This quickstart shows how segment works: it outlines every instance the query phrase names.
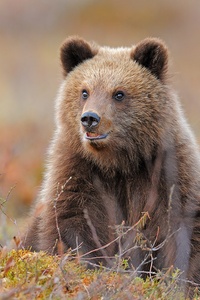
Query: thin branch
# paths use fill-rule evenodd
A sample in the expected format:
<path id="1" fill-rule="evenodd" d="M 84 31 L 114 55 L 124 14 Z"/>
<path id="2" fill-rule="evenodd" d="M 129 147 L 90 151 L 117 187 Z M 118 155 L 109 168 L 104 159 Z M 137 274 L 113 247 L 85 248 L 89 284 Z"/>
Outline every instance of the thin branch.
<path id="1" fill-rule="evenodd" d="M 62 240 L 59 226 L 58 222 L 57 207 L 56 208 L 57 202 L 62 194 L 64 193 L 65 188 L 68 183 L 72 178 L 73 177 L 69 177 L 69 179 L 65 181 L 67 182 L 63 183 L 65 184 L 61 186 L 61 188 L 60 192 L 58 192 L 59 184 L 58 182 L 57 191 L 57 196 L 54 201 L 54 206 L 55 216 L 56 226 L 59 238 L 60 243 L 62 243 Z"/>

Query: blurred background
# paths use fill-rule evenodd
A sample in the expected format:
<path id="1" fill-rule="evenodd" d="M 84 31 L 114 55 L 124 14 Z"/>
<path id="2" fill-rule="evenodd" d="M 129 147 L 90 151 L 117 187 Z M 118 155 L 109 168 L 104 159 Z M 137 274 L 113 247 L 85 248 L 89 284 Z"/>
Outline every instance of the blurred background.
<path id="1" fill-rule="evenodd" d="M 199 116 L 200 108 L 200 0 L 194 0 L 187 1 L 181 0 L 155 0 L 151 1 L 145 0 L 56 0 L 0 0 L 0 7 L 0 145 L 0 243 L 4 244 L 11 232 L 9 224 L 14 225 L 14 232 L 18 221 L 28 215 L 28 211 L 32 202 L 36 197 L 42 178 L 46 151 L 54 126 L 53 116 L 54 102 L 59 85 L 62 79 L 59 58 L 59 46 L 68 35 L 79 35 L 90 41 L 94 40 L 101 45 L 118 46 L 130 46 L 149 36 L 158 37 L 164 40 L 170 49 L 171 59 L 170 65 L 171 83 L 178 93 L 190 124 L 200 143 L 200 120 Z"/>

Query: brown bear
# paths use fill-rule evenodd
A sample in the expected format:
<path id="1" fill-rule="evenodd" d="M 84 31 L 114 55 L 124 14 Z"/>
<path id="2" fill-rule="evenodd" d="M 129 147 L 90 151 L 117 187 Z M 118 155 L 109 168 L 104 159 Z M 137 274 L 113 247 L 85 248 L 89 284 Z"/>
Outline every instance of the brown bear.
<path id="1" fill-rule="evenodd" d="M 168 50 L 161 40 L 149 37 L 131 48 L 117 48 L 101 47 L 77 37 L 70 37 L 63 43 L 60 54 L 64 77 L 56 102 L 56 128 L 50 148 L 43 187 L 36 206 L 32 223 L 24 241 L 25 246 L 37 251 L 42 250 L 57 254 L 59 241 L 67 249 L 79 249 L 82 256 L 89 264 L 112 263 L 112 257 L 120 255 L 129 259 L 130 265 L 137 269 L 138 274 L 149 273 L 174 266 L 183 272 L 182 278 L 200 285 L 200 158 L 196 142 L 183 114 L 179 101 L 168 83 Z"/>

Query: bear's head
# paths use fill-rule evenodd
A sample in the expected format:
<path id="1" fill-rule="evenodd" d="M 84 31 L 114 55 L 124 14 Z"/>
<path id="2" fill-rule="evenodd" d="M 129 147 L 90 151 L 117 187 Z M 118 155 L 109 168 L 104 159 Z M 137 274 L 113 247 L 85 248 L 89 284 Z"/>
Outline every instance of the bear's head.
<path id="1" fill-rule="evenodd" d="M 130 48 L 117 48 L 101 47 L 95 44 L 89 43 L 78 37 L 70 37 L 63 44 L 61 48 L 61 60 L 64 78 L 57 104 L 57 120 L 58 126 L 64 134 L 69 147 L 98 165 L 104 169 L 115 168 L 128 170 L 139 164 L 141 160 L 150 160 L 164 140 L 167 129 L 173 121 L 171 115 L 173 104 L 169 95 L 169 89 L 166 83 L 167 79 L 168 53 L 166 46 L 159 39 L 149 38 Z"/>

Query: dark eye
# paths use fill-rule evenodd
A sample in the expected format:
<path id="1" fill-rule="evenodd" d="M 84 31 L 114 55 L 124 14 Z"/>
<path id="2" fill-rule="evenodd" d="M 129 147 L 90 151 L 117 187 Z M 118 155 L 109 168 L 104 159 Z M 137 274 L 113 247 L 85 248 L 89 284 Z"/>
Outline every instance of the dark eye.
<path id="1" fill-rule="evenodd" d="M 114 99 L 118 101 L 122 101 L 123 100 L 125 96 L 123 92 L 121 91 L 117 91 L 114 95 Z"/>
<path id="2" fill-rule="evenodd" d="M 82 99 L 86 100 L 89 96 L 88 92 L 86 90 L 82 90 Z"/>

